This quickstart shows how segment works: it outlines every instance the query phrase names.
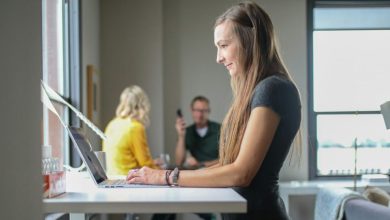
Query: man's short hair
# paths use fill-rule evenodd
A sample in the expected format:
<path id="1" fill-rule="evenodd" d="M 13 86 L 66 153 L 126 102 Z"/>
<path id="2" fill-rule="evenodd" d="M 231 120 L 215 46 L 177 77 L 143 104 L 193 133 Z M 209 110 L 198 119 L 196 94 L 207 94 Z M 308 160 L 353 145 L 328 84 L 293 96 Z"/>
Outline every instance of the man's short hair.
<path id="1" fill-rule="evenodd" d="M 199 95 L 199 96 L 194 97 L 192 101 L 191 102 L 191 108 L 193 108 L 193 106 L 196 101 L 200 101 L 205 102 L 209 105 L 209 99 L 204 96 Z"/>

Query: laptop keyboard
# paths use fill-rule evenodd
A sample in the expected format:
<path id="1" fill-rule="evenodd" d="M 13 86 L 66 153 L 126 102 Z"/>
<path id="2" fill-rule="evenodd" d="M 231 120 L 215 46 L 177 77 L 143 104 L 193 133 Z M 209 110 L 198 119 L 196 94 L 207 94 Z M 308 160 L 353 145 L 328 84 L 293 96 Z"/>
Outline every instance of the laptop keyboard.
<path id="1" fill-rule="evenodd" d="M 117 179 L 115 180 L 105 180 L 105 181 L 101 183 L 101 185 L 106 186 L 116 186 L 129 184 L 125 181 L 127 180 Z"/>
<path id="2" fill-rule="evenodd" d="M 100 183 L 99 185 L 105 188 L 118 188 L 122 187 L 127 188 L 165 188 L 170 186 L 164 185 L 157 185 L 139 184 L 131 184 L 126 182 L 126 180 L 122 179 L 115 179 L 111 180 L 106 180 Z"/>

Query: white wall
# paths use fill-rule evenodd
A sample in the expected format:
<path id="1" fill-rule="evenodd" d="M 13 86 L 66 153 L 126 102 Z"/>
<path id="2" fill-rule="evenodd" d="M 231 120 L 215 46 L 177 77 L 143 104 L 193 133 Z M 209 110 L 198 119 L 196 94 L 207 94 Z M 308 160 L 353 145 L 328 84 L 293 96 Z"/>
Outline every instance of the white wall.
<path id="1" fill-rule="evenodd" d="M 257 1 L 269 14 L 274 24 L 275 29 L 279 39 L 280 45 L 280 50 L 285 63 L 297 85 L 301 93 L 302 109 L 302 120 L 301 124 L 302 138 L 302 144 L 301 155 L 294 153 L 291 164 L 285 163 L 280 175 L 281 181 L 296 180 L 308 180 L 308 149 L 307 134 L 308 130 L 307 111 L 307 75 L 307 39 L 306 35 L 307 31 L 306 0 L 292 0 L 288 1 L 284 0 L 260 0 L 262 1 Z"/>
<path id="2" fill-rule="evenodd" d="M 119 96 L 123 89 L 129 85 L 136 84 L 142 87 L 149 96 L 152 107 L 150 118 L 151 120 L 151 125 L 148 129 L 148 139 L 152 154 L 156 156 L 163 151 L 164 139 L 163 126 L 164 122 L 163 105 L 163 88 L 162 33 L 162 0 L 131 1 L 111 0 L 101 0 L 101 73 L 102 121 L 102 128 L 115 116 L 115 109 L 119 101 Z"/>
<path id="3" fill-rule="evenodd" d="M 82 77 L 82 107 L 83 113 L 87 114 L 87 65 L 93 65 L 98 78 L 101 78 L 100 53 L 100 0 L 82 0 L 81 3 L 81 60 L 81 68 L 80 66 Z M 101 124 L 101 105 L 100 90 L 97 90 L 97 109 L 96 114 L 93 121 L 101 130 L 104 128 Z M 99 137 L 91 130 L 87 128 L 87 135 L 95 149 L 93 150 L 101 150 L 101 141 Z M 97 87 L 100 88 L 100 80 Z"/>
<path id="4" fill-rule="evenodd" d="M 164 24 L 164 88 L 165 130 L 165 150 L 173 156 L 176 142 L 176 134 L 174 126 L 175 120 L 175 112 L 178 107 L 182 108 L 184 117 L 188 125 L 192 123 L 190 108 L 190 103 L 193 97 L 197 95 L 204 95 L 210 99 L 211 109 L 210 119 L 220 122 L 223 120 L 224 116 L 227 111 L 232 97 L 231 93 L 229 76 L 224 67 L 216 63 L 216 50 L 213 41 L 213 27 L 215 18 L 235 1 L 212 1 L 202 0 L 198 1 L 186 0 L 165 1 L 163 6 Z"/>
<path id="5" fill-rule="evenodd" d="M 9 0 L 2 2 L 0 9 L 0 27 L 1 31 L 0 38 L 0 98 L 1 102 L 0 115 L 1 124 L 0 129 L 0 168 L 1 172 L 0 203 L 0 219 L 42 219 L 42 195 L 41 156 L 41 135 L 42 105 L 40 101 L 40 80 L 42 72 L 42 28 L 41 1 L 31 1 Z"/>

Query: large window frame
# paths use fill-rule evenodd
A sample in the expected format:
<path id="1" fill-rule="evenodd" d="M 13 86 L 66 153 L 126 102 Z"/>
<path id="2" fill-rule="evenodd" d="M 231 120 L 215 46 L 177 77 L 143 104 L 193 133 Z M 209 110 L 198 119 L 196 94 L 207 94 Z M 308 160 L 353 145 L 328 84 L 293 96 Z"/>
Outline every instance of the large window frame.
<path id="1" fill-rule="evenodd" d="M 353 178 L 353 174 L 337 175 L 318 175 L 317 170 L 318 161 L 317 154 L 318 149 L 317 132 L 317 116 L 325 115 L 379 115 L 381 111 L 318 111 L 316 112 L 314 108 L 314 41 L 313 37 L 315 29 L 314 20 L 314 14 L 313 12 L 315 8 L 323 7 L 327 8 L 348 7 L 354 8 L 355 7 L 381 7 L 383 6 L 390 7 L 390 1 L 339 1 L 335 0 L 327 1 L 322 1 L 308 0 L 307 8 L 308 22 L 307 21 L 308 28 L 308 32 L 307 36 L 308 42 L 308 88 L 309 92 L 308 99 L 308 109 L 309 123 L 308 127 L 309 137 L 309 179 L 349 179 Z M 370 30 L 369 28 L 357 29 L 344 29 L 347 30 Z M 336 31 L 339 29 L 336 28 L 332 30 Z M 331 30 L 333 29 L 326 29 Z"/>
<path id="2" fill-rule="evenodd" d="M 68 23 L 69 24 L 65 26 L 68 28 L 68 43 L 67 47 L 69 52 L 67 55 L 69 61 L 67 66 L 69 73 L 69 91 L 70 103 L 77 109 L 81 110 L 82 104 L 82 88 L 81 61 L 81 38 L 82 40 L 81 31 L 81 4 L 80 0 L 66 0 L 67 4 Z M 82 162 L 77 150 L 73 147 L 73 143 L 70 142 L 68 145 L 69 163 L 72 166 L 80 166 Z M 70 111 L 69 114 L 69 124 L 73 127 L 81 128 L 81 121 L 74 113 Z"/>
<path id="3" fill-rule="evenodd" d="M 80 48 L 80 4 L 79 0 L 59 0 L 55 1 L 49 0 L 42 0 L 43 40 L 43 71 L 42 80 L 50 86 L 66 100 L 78 109 L 81 107 L 81 86 L 80 57 L 81 52 Z M 73 149 L 72 145 L 67 133 L 62 127 L 58 119 L 47 109 L 43 107 L 43 144 L 52 146 L 52 156 L 60 158 L 63 164 L 74 166 L 80 165 L 81 161 L 77 154 Z M 80 120 L 66 107 L 55 103 L 55 106 L 65 122 L 74 127 L 81 127 Z"/>

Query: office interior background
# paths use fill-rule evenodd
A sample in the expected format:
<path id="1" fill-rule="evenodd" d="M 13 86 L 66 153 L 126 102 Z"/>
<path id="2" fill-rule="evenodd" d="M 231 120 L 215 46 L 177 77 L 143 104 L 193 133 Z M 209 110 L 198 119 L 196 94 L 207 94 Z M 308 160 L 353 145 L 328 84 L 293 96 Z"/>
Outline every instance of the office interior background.
<path id="1" fill-rule="evenodd" d="M 216 63 L 216 50 L 213 44 L 213 25 L 216 17 L 231 5 L 238 2 L 233 0 L 158 0 L 136 1 L 104 0 L 80 0 L 80 63 L 80 111 L 87 113 L 86 71 L 88 65 L 93 65 L 98 76 L 96 109 L 94 121 L 102 131 L 114 114 L 119 95 L 123 88 L 131 84 L 140 85 L 148 94 L 152 105 L 151 116 L 151 125 L 148 129 L 148 140 L 154 157 L 164 152 L 174 155 L 176 136 L 174 126 L 176 108 L 182 108 L 186 121 L 191 122 L 189 107 L 191 99 L 196 95 L 205 95 L 211 99 L 211 119 L 221 122 L 231 101 L 229 76 L 224 67 Z M 45 69 L 42 55 L 44 26 L 42 21 L 43 1 L 5 0 L 0 8 L 0 58 L 2 79 L 0 88 L 1 102 L 1 148 L 0 164 L 2 177 L 0 202 L 1 206 L 0 219 L 42 219 L 41 164 L 41 146 L 44 139 L 43 134 L 42 115 L 43 109 L 40 99 L 40 80 Z M 312 7 L 310 1 L 302 0 L 256 0 L 268 12 L 273 21 L 280 44 L 280 50 L 285 62 L 301 93 L 302 105 L 302 152 L 299 158 L 292 157 L 291 163 L 285 163 L 280 176 L 281 181 L 300 181 L 309 179 L 309 156 L 314 144 L 309 140 L 309 89 L 310 79 L 308 70 L 311 66 L 308 51 L 308 21 L 308 7 Z M 290 206 L 296 213 L 310 211 L 313 207 L 314 197 L 293 197 Z M 93 134 L 89 134 L 98 151 L 100 147 L 100 141 Z"/>

